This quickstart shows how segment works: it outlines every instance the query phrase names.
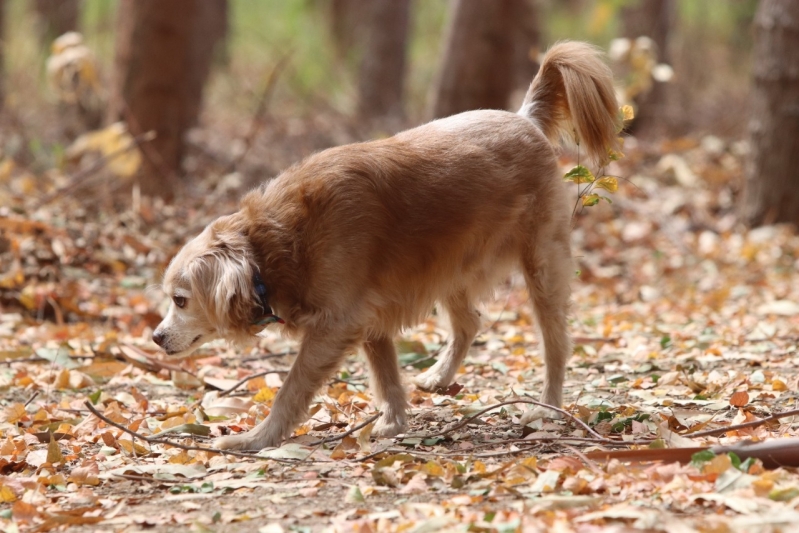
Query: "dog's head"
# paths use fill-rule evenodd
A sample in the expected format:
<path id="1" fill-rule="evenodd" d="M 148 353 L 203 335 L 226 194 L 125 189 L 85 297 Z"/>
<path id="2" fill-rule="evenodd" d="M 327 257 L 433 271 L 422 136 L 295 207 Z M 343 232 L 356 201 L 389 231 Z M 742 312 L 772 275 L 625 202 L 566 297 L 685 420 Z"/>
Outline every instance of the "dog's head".
<path id="1" fill-rule="evenodd" d="M 163 289 L 172 299 L 166 315 L 153 334 L 153 339 L 168 355 L 186 355 L 204 343 L 217 338 L 223 338 L 233 341 L 241 341 L 251 337 L 253 325 L 258 317 L 271 312 L 268 307 L 247 236 L 232 227 L 228 217 L 223 217 L 210 225 L 198 236 L 185 245 L 168 266 L 164 278 Z"/>

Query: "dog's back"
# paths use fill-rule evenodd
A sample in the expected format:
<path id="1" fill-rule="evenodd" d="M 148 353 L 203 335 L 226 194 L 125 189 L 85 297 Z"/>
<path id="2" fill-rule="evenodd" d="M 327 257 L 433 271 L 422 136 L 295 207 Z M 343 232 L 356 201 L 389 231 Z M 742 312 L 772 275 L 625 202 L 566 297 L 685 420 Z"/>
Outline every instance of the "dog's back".
<path id="1" fill-rule="evenodd" d="M 515 265 L 524 273 L 541 336 L 547 372 L 541 402 L 557 407 L 561 404 L 565 365 L 572 352 L 568 330 L 569 284 L 573 271 L 569 241 L 571 209 L 557 167 L 555 143 L 562 134 L 573 138 L 593 161 L 604 164 L 610 148 L 615 147 L 618 118 L 610 73 L 594 47 L 580 43 L 560 43 L 549 51 L 518 115 L 501 111 L 474 111 L 435 121 L 384 140 L 334 148 L 310 157 L 243 199 L 242 211 L 215 233 L 246 239 L 270 307 L 285 320 L 287 329 L 302 332 L 303 345 L 267 420 L 248 434 L 222 438 L 216 443 L 222 448 L 259 448 L 279 443 L 301 419 L 314 393 L 340 363 L 346 351 L 361 343 L 370 365 L 375 395 L 383 413 L 372 434 L 391 436 L 405 430 L 405 393 L 399 374 L 392 339 L 399 329 L 416 323 L 438 300 L 451 319 L 452 336 L 437 362 L 414 380 L 417 386 L 428 391 L 451 384 L 481 324 L 473 303 Z"/>

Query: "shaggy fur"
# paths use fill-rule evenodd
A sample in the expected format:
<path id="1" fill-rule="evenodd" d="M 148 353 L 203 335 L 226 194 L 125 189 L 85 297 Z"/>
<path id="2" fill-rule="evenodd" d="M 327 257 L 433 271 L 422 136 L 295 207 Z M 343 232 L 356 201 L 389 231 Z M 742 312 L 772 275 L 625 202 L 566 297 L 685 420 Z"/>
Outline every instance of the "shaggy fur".
<path id="1" fill-rule="evenodd" d="M 216 220 L 178 253 L 165 273 L 164 289 L 175 300 L 153 337 L 169 354 L 184 354 L 216 336 L 237 340 L 251 336 L 259 305 L 253 278 L 256 271 L 264 281 L 270 308 L 285 321 L 284 331 L 302 338 L 300 351 L 267 419 L 249 432 L 217 439 L 216 447 L 232 449 L 255 449 L 279 445 L 303 419 L 316 391 L 339 366 L 346 353 L 363 346 L 371 371 L 372 386 L 382 414 L 373 431 L 375 435 L 393 436 L 406 429 L 406 399 L 392 339 L 400 329 L 417 324 L 438 301 L 448 313 L 452 327 L 451 340 L 436 364 L 415 378 L 416 386 L 429 391 L 451 384 L 477 332 L 480 320 L 473 304 L 515 267 L 524 272 L 544 347 L 546 374 L 541 401 L 560 406 L 565 365 L 573 350 L 567 328 L 570 277 L 574 274 L 570 251 L 570 202 L 558 171 L 554 142 L 564 132 L 576 139 L 595 162 L 603 162 L 616 141 L 618 116 L 610 72 L 596 49 L 584 43 L 568 42 L 555 45 L 548 53 L 519 113 L 485 110 L 467 112 L 411 129 L 388 139 L 333 148 L 311 156 L 243 198 L 239 212 Z M 528 413 L 523 422 L 538 415 Z"/>

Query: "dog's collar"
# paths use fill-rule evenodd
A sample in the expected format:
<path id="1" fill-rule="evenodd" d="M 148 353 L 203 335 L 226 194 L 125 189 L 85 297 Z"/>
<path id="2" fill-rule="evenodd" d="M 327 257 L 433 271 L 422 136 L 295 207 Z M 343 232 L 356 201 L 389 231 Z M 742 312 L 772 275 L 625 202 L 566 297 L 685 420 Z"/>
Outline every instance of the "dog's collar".
<path id="1" fill-rule="evenodd" d="M 258 298 L 258 302 L 254 314 L 252 325 L 265 326 L 271 323 L 276 323 L 285 324 L 284 320 L 274 314 L 269 304 L 267 290 L 265 285 L 258 271 L 255 271 L 253 277 L 253 284 L 255 292 Z"/>

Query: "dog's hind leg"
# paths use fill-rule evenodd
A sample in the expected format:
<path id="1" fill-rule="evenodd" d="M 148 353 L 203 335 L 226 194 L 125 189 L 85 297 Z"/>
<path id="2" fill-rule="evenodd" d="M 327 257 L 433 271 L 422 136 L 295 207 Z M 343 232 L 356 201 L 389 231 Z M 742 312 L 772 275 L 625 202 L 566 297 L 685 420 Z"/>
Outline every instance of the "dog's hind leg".
<path id="1" fill-rule="evenodd" d="M 459 291 L 446 299 L 443 304 L 449 315 L 452 331 L 450 340 L 444 353 L 435 364 L 415 378 L 414 383 L 422 390 L 430 391 L 449 386 L 453 381 L 479 329 L 480 325 L 479 315 L 465 291 Z"/>
<path id="2" fill-rule="evenodd" d="M 407 407 L 406 394 L 401 380 L 395 348 L 391 338 L 384 335 L 378 335 L 367 338 L 363 345 L 370 369 L 371 386 L 378 408 L 382 411 L 382 415 L 374 427 L 373 434 L 389 438 L 405 431 L 406 427 L 406 411 Z"/>
<path id="3" fill-rule="evenodd" d="M 351 335 L 310 333 L 305 335 L 298 355 L 283 385 L 276 396 L 272 409 L 268 417 L 254 428 L 246 433 L 218 438 L 213 445 L 221 449 L 236 449 L 259 450 L 266 447 L 278 446 L 284 438 L 289 437 L 294 428 L 307 417 L 307 410 L 316 392 L 333 372 L 338 369 L 346 352 L 356 344 L 357 336 Z"/>
<path id="4" fill-rule="evenodd" d="M 570 250 L 568 230 L 568 226 L 562 229 L 558 229 L 544 241 L 535 243 L 523 259 L 524 272 L 541 338 L 543 343 L 546 372 L 540 401 L 546 404 L 561 407 L 565 366 L 572 353 L 572 342 L 568 330 L 568 314 L 570 295 L 570 280 L 574 271 Z M 538 408 L 526 412 L 521 419 L 522 425 L 539 418 L 560 416 L 551 410 Z"/>

